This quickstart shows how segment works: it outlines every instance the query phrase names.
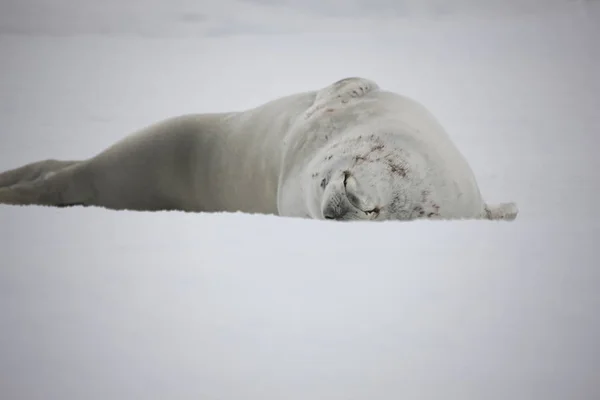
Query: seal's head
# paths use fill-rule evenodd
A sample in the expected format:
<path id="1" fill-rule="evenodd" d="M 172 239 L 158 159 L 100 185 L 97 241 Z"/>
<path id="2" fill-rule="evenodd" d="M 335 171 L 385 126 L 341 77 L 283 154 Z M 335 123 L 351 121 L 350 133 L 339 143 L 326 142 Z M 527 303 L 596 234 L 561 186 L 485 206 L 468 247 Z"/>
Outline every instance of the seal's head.
<path id="1" fill-rule="evenodd" d="M 335 145 L 331 147 L 329 152 L 325 152 L 320 164 L 319 172 L 312 172 L 313 182 L 312 190 L 317 191 L 311 217 L 318 219 L 345 220 L 408 220 L 418 218 L 431 218 L 439 214 L 439 208 L 432 199 L 431 189 L 423 182 L 423 159 L 417 154 L 411 154 L 408 150 L 386 145 L 386 142 L 376 135 L 364 138 L 360 136 L 338 147 L 345 150 L 337 153 Z"/>
<path id="2" fill-rule="evenodd" d="M 382 214 L 389 210 L 386 206 L 389 204 L 392 193 L 391 187 L 383 184 L 377 176 L 376 181 L 358 178 L 357 173 L 361 172 L 365 175 L 364 171 L 359 171 L 349 168 L 333 172 L 331 178 L 323 183 L 323 193 L 321 198 L 320 211 L 322 218 L 336 220 L 373 220 L 382 218 Z"/>

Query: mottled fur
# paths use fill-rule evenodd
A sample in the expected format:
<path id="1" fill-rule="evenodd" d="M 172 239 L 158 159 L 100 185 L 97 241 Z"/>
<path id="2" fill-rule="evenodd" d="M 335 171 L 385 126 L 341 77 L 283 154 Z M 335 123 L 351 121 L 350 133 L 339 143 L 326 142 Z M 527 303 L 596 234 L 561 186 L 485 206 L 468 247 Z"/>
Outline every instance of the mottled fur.
<path id="1" fill-rule="evenodd" d="M 232 211 L 337 220 L 408 220 L 420 218 L 443 219 L 472 218 L 476 219 L 509 220 L 516 218 L 517 209 L 513 202 L 494 206 L 484 203 L 470 167 L 438 122 L 423 106 L 411 99 L 379 88 L 372 80 L 348 77 L 321 90 L 290 95 L 242 112 L 183 115 L 153 124 L 127 137 L 90 159 L 79 161 L 40 161 L 0 174 L 0 203 L 22 205 L 72 206 L 77 205 L 136 210 Z"/>

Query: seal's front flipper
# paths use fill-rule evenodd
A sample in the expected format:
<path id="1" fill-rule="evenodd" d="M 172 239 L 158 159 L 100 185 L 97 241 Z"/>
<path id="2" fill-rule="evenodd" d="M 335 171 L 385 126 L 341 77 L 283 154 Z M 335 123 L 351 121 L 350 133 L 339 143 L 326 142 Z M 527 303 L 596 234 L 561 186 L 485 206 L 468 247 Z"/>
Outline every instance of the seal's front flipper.
<path id="1" fill-rule="evenodd" d="M 318 91 L 315 98 L 313 105 L 307 110 L 306 115 L 307 118 L 311 117 L 314 113 L 325 108 L 331 108 L 331 110 L 346 104 L 353 98 L 359 98 L 379 89 L 379 87 L 374 81 L 364 78 L 352 77 L 340 80 Z"/>
<path id="2" fill-rule="evenodd" d="M 328 101 L 335 98 L 342 99 L 348 99 L 354 97 L 360 97 L 380 88 L 374 81 L 365 78 L 355 77 L 350 77 L 338 81 L 319 91 L 316 97 L 315 103 L 322 101 Z"/>
<path id="3" fill-rule="evenodd" d="M 519 212 L 516 203 L 512 202 L 507 203 L 503 203 L 494 205 L 486 204 L 485 207 L 485 219 L 494 220 L 502 220 L 511 221 L 515 220 Z"/>

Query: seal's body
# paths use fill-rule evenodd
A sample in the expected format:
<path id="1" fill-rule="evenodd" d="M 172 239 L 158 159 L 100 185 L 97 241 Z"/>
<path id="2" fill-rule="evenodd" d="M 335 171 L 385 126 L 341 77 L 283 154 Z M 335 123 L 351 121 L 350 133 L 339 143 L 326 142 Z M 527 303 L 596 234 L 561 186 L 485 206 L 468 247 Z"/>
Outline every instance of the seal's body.
<path id="1" fill-rule="evenodd" d="M 348 77 L 321 90 L 290 95 L 243 112 L 183 115 L 159 122 L 134 133 L 90 159 L 82 161 L 42 161 L 0 174 L 0 204 L 34 204 L 56 206 L 82 205 L 135 210 L 179 210 L 199 212 L 234 211 L 337 220 L 376 220 L 430 218 L 514 219 L 518 213 L 514 202 L 490 207 L 484 202 L 470 167 L 437 120 L 420 104 L 409 98 L 381 89 L 372 80 Z"/>

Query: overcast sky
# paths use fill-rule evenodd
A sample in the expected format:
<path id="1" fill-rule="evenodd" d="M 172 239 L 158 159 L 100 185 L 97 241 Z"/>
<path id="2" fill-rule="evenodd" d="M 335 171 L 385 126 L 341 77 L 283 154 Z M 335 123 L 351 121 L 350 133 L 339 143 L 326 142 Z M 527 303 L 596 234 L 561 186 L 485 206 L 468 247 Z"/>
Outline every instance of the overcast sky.
<path id="1" fill-rule="evenodd" d="M 446 18 L 459 14 L 465 14 L 496 18 L 508 15 L 527 13 L 551 12 L 566 7 L 580 7 L 596 0 L 368 0 L 156 0 L 111 0 L 107 1 L 83 0 L 2 0 L 0 4 L 0 34 L 29 34 L 66 35 L 82 34 L 164 36 L 202 36 L 213 35 L 291 33 L 299 31 L 373 29 L 372 23 L 380 24 L 384 21 L 396 21 L 399 17 Z"/>

